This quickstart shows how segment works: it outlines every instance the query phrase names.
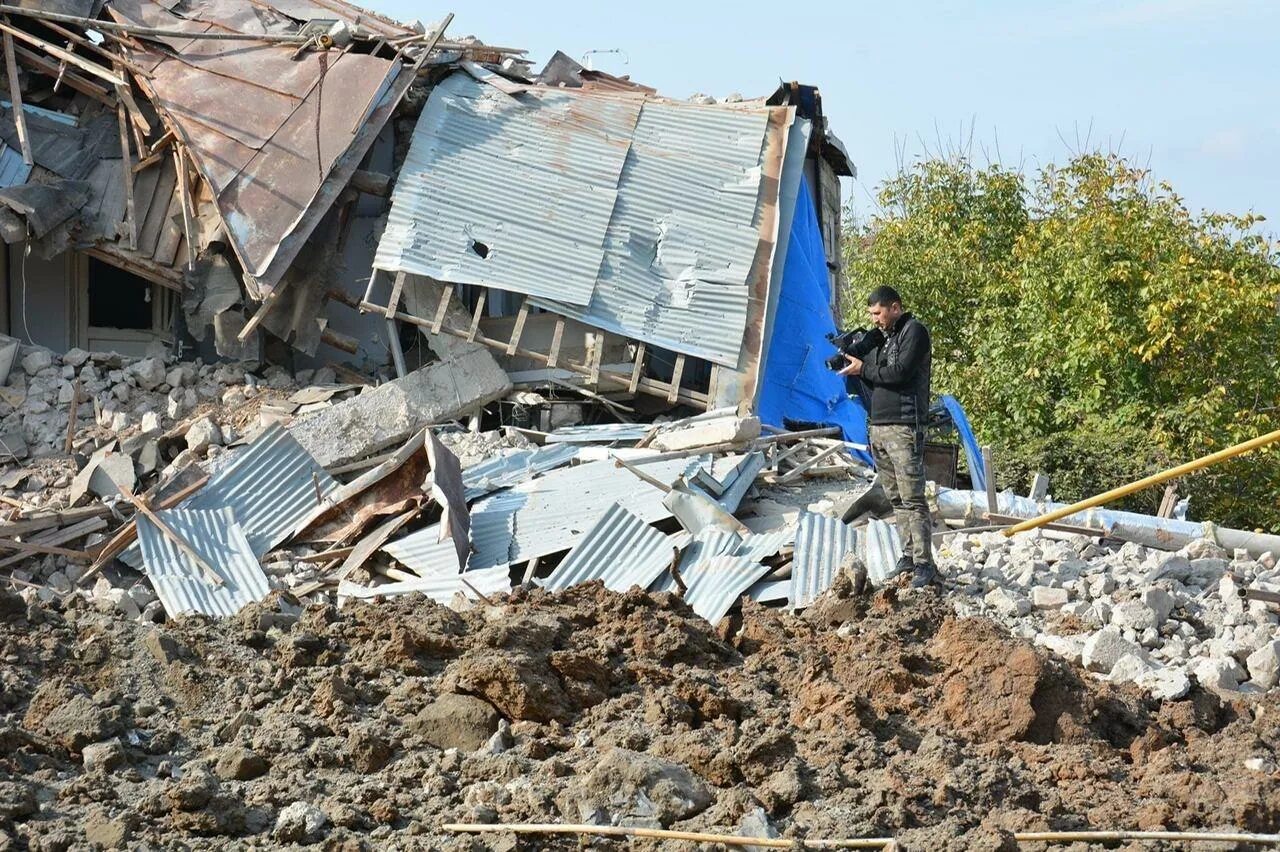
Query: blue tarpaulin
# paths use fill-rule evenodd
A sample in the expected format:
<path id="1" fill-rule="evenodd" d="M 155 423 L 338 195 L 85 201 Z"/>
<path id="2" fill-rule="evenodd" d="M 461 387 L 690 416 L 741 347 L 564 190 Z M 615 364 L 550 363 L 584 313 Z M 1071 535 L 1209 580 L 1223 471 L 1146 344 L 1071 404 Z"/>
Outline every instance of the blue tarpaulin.
<path id="1" fill-rule="evenodd" d="M 812 198 L 806 182 L 802 179 L 791 227 L 781 282 L 781 291 L 772 328 L 757 412 L 764 424 L 782 427 L 784 418 L 839 426 L 846 441 L 868 445 L 866 410 L 861 401 L 846 394 L 845 380 L 827 368 L 824 362 L 835 353 L 835 348 L 825 337 L 837 329 L 830 310 L 830 288 L 825 252 Z M 979 447 L 959 401 L 945 394 L 940 400 L 955 425 L 970 467 L 973 489 L 984 490 L 985 484 Z M 854 455 L 869 464 L 873 462 L 868 452 L 856 451 Z"/>
<path id="2" fill-rule="evenodd" d="M 764 424 L 782 427 L 784 418 L 840 426 L 845 440 L 864 445 L 868 443 L 866 413 L 862 405 L 847 395 L 843 378 L 827 368 L 824 362 L 835 353 L 835 348 L 825 337 L 837 329 L 830 310 L 830 288 L 826 257 L 812 196 L 803 178 L 790 231 L 777 310 L 774 318 L 757 411 Z M 859 451 L 854 454 L 870 465 L 870 453 Z"/>

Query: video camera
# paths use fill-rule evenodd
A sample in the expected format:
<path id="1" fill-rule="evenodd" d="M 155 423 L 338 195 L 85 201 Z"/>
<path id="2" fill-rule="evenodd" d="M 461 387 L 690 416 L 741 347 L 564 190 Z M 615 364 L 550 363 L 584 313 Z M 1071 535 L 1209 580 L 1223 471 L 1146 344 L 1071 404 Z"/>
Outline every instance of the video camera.
<path id="1" fill-rule="evenodd" d="M 868 329 L 858 328 L 838 333 L 831 333 L 826 335 L 828 341 L 832 343 L 837 349 L 837 353 L 825 361 L 826 367 L 837 373 L 849 365 L 845 356 L 853 354 L 851 350 L 868 334 Z"/>

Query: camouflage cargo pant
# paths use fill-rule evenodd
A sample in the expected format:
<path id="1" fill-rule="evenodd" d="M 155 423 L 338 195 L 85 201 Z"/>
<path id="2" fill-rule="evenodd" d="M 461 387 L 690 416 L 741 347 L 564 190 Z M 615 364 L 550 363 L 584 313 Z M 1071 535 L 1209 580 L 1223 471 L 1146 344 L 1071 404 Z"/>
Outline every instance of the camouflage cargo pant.
<path id="1" fill-rule="evenodd" d="M 876 465 L 880 483 L 894 509 L 897 526 L 903 549 L 903 554 L 911 558 L 914 564 L 932 563 L 932 523 L 925 494 L 924 449 L 924 434 L 911 425 L 871 425 L 870 430 L 871 452 Z"/>

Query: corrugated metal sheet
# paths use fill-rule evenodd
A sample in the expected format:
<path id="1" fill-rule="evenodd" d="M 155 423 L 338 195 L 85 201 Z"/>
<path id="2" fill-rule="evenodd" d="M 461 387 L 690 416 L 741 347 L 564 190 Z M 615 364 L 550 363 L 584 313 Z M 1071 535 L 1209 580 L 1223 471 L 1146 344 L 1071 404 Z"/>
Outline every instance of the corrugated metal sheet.
<path id="1" fill-rule="evenodd" d="M 521 561 L 570 549 L 575 546 L 611 505 L 618 503 L 648 524 L 670 516 L 662 501 L 663 493 L 607 460 L 554 471 L 536 479 L 478 501 L 472 508 L 474 551 L 470 565 L 478 568 Z M 496 546 L 482 535 L 480 517 L 494 513 L 512 515 L 513 533 L 506 546 Z M 694 458 L 654 463 L 643 468 L 648 475 L 668 484 L 706 462 Z"/>
<path id="2" fill-rule="evenodd" d="M 579 447 L 567 444 L 521 450 L 508 455 L 487 460 L 464 470 L 463 477 L 467 500 L 473 500 L 497 490 L 515 485 L 545 472 L 568 464 L 578 456 Z"/>
<path id="3" fill-rule="evenodd" d="M 618 504 L 611 505 L 578 544 L 541 584 L 549 590 L 559 591 L 574 585 L 596 579 L 602 580 L 607 588 L 621 593 L 636 585 L 645 590 L 674 561 L 675 551 L 667 535 L 657 530 Z"/>
<path id="4" fill-rule="evenodd" d="M 735 555 L 747 557 L 757 561 L 763 561 L 779 553 L 782 549 L 795 543 L 797 529 L 791 525 L 777 530 L 745 536 L 734 552 Z"/>
<path id="5" fill-rule="evenodd" d="M 807 607 L 823 592 L 829 588 L 845 555 L 857 547 L 858 531 L 838 519 L 806 512 L 801 515 L 796 537 L 791 584 L 791 605 L 796 608 Z"/>
<path id="6" fill-rule="evenodd" d="M 219 588 L 205 580 L 201 569 L 147 519 L 139 518 L 138 533 L 145 570 L 169 617 L 187 613 L 199 613 L 216 617 L 233 615 L 250 603 L 264 598 L 269 590 L 268 581 L 242 529 L 229 508 L 192 511 L 180 509 L 162 510 L 156 514 L 219 574 L 225 583 Z"/>
<path id="7" fill-rule="evenodd" d="M 601 424 L 565 427 L 558 429 L 546 436 L 547 444 L 562 443 L 611 443 L 617 441 L 638 441 L 645 437 L 653 427 L 648 424 Z"/>
<path id="8" fill-rule="evenodd" d="M 618 183 L 641 105 L 639 100 L 619 98 L 585 100 L 574 93 L 553 89 L 531 89 L 513 97 L 464 73 L 457 73 L 435 86 L 415 128 L 412 145 L 393 192 L 391 212 L 375 258 L 375 268 L 428 276 L 440 280 L 500 288 L 585 305 L 590 300 L 604 255 L 605 234 L 615 205 Z"/>
<path id="9" fill-rule="evenodd" d="M 694 536 L 682 554 L 677 570 L 683 578 L 698 565 L 714 556 L 734 553 L 742 542 L 742 538 L 735 532 L 713 527 L 703 530 L 699 535 Z M 668 571 L 658 577 L 650 587 L 650 591 L 674 591 L 678 588 L 672 574 Z"/>
<path id="10" fill-rule="evenodd" d="M 786 602 L 790 600 L 791 579 L 783 579 L 781 580 L 761 580 L 752 585 L 747 594 L 752 600 L 761 603 Z"/>
<path id="11" fill-rule="evenodd" d="M 381 549 L 407 568 L 421 577 L 459 574 L 457 551 L 452 538 L 447 537 L 442 541 L 436 540 L 440 533 L 440 524 L 436 524 L 386 545 Z"/>
<path id="12" fill-rule="evenodd" d="M 722 483 L 723 491 L 716 499 L 720 506 L 730 513 L 736 512 L 742 501 L 760 473 L 768 464 L 763 452 L 753 452 L 745 457 Z"/>
<path id="13" fill-rule="evenodd" d="M 749 273 L 760 241 L 758 210 L 761 200 L 764 145 L 770 108 L 738 109 L 645 99 L 618 186 L 618 200 L 606 234 L 605 259 L 589 305 L 579 309 L 567 299 L 535 299 L 535 303 L 598 327 L 732 367 L 739 361 L 747 318 Z M 580 97 L 599 101 L 606 97 L 585 92 Z"/>
<path id="14" fill-rule="evenodd" d="M 373 587 L 362 586 L 348 581 L 340 581 L 338 595 L 340 602 L 345 598 L 369 599 L 420 593 L 443 605 L 448 605 L 458 593 L 473 600 L 478 599 L 477 592 L 487 597 L 511 592 L 511 583 L 509 573 L 505 567 L 469 572 L 464 576 L 457 573 L 436 575 L 414 580 L 395 582 Z"/>
<path id="15" fill-rule="evenodd" d="M 287 538 L 302 520 L 314 510 L 322 498 L 340 486 L 280 424 L 271 424 L 246 448 L 238 452 L 230 462 L 215 473 L 204 487 L 179 505 L 180 509 L 202 511 L 230 508 L 246 536 L 255 557 L 260 558 Z M 135 545 L 120 556 L 121 560 L 137 568 L 140 563 L 140 555 Z"/>
<path id="16" fill-rule="evenodd" d="M 748 558 L 725 555 L 717 555 L 703 561 L 684 578 L 687 586 L 684 598 L 696 613 L 715 625 L 753 584 L 768 572 L 768 568 Z"/>
<path id="17" fill-rule="evenodd" d="M 860 555 L 867 569 L 868 580 L 874 586 L 881 586 L 898 574 L 897 561 L 902 552 L 901 541 L 895 525 L 878 519 L 873 519 L 859 531 Z"/>
<path id="18" fill-rule="evenodd" d="M 458 72 L 436 87 L 418 124 L 408 160 L 395 189 L 391 214 L 374 266 L 530 294 L 538 305 L 614 332 L 733 367 L 739 362 L 750 297 L 748 281 L 761 239 L 760 204 L 776 201 L 776 187 L 762 179 L 771 108 L 707 106 L 667 101 L 651 96 L 518 86 L 512 95 Z M 761 196 L 766 185 L 774 198 Z"/>

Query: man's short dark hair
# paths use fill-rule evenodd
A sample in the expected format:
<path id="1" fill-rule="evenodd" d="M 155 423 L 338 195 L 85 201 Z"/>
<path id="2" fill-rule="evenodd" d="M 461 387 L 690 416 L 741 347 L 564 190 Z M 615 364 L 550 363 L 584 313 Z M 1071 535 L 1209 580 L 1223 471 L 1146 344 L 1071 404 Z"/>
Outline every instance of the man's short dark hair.
<path id="1" fill-rule="evenodd" d="M 881 285 L 872 290 L 867 299 L 867 306 L 881 306 L 888 307 L 895 303 L 901 303 L 901 298 L 898 292 L 892 287 L 885 285 Z"/>

